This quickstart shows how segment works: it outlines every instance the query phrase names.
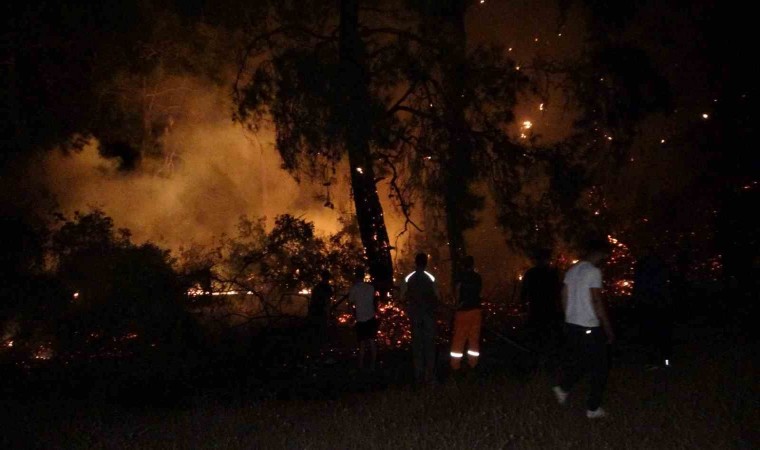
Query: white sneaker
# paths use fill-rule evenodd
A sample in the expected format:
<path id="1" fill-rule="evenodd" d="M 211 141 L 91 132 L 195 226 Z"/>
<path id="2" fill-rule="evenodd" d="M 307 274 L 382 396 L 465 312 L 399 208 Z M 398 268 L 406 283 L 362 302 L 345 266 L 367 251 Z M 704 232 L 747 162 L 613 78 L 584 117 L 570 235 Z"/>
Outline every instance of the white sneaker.
<path id="1" fill-rule="evenodd" d="M 607 415 L 606 411 L 602 408 L 600 407 L 595 410 L 591 411 L 592 410 L 587 410 L 586 414 L 587 418 L 592 419 L 597 419 L 606 417 Z"/>
<path id="2" fill-rule="evenodd" d="M 554 393 L 558 403 L 561 405 L 565 404 L 567 399 L 568 393 L 563 390 L 560 386 L 555 386 L 551 389 Z"/>

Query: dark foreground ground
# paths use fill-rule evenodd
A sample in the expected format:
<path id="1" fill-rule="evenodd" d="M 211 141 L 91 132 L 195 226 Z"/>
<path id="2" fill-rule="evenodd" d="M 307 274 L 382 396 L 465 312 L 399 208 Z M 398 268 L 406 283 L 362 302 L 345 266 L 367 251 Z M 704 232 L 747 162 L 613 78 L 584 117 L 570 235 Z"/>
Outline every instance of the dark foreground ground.
<path id="1" fill-rule="evenodd" d="M 304 449 L 447 448 L 676 449 L 759 448 L 758 434 L 757 343 L 748 334 L 694 322 L 678 326 L 674 362 L 670 370 L 645 371 L 636 344 L 619 344 L 604 404 L 611 417 L 594 423 L 585 418 L 585 386 L 579 386 L 563 408 L 556 404 L 551 392 L 552 370 L 526 368 L 517 354 L 493 344 L 485 353 L 481 370 L 462 378 L 443 377 L 441 384 L 413 390 L 398 367 L 405 362 L 403 354 L 386 354 L 383 368 L 373 377 L 356 373 L 345 361 L 304 372 L 297 379 L 250 382 L 246 387 L 233 380 L 183 396 L 182 402 L 144 406 L 123 401 L 106 401 L 96 395 L 79 397 L 39 393 L 31 398 L 15 395 L 2 406 L 0 448 L 293 448 Z"/>

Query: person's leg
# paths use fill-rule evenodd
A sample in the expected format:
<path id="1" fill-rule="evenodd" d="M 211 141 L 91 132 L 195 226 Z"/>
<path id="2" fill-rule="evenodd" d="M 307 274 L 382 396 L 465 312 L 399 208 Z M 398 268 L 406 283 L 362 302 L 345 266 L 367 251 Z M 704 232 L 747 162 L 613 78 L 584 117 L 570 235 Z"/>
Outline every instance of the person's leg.
<path id="1" fill-rule="evenodd" d="M 474 310 L 468 311 L 467 338 L 468 352 L 467 350 L 468 358 L 468 363 L 471 368 L 475 368 L 477 366 L 480 354 L 480 335 L 482 323 L 482 311 L 478 309 Z"/>
<path id="2" fill-rule="evenodd" d="M 458 310 L 455 314 L 453 335 L 450 353 L 450 362 L 452 370 L 459 370 L 461 367 L 461 363 L 463 356 L 464 348 L 466 337 L 464 319 L 464 312 Z"/>
<path id="3" fill-rule="evenodd" d="M 370 370 L 374 372 L 376 368 L 377 350 L 377 344 L 375 339 L 374 338 L 369 340 L 370 352 Z"/>
<path id="4" fill-rule="evenodd" d="M 584 332 L 583 328 L 570 325 L 565 325 L 566 348 L 562 368 L 561 374 L 558 385 L 565 392 L 569 392 L 581 377 L 585 371 L 584 350 L 582 345 L 582 341 Z"/>
<path id="5" fill-rule="evenodd" d="M 412 355 L 415 381 L 419 382 L 422 381 L 424 374 L 424 339 L 423 332 L 424 332 L 419 315 L 415 314 L 410 317 L 412 338 Z"/>
<path id="6" fill-rule="evenodd" d="M 590 373 L 589 381 L 590 385 L 587 407 L 588 411 L 596 411 L 601 405 L 608 376 L 609 366 L 608 350 L 604 333 L 601 329 L 597 329 L 586 341 L 586 350 L 588 366 Z"/>
<path id="7" fill-rule="evenodd" d="M 662 354 L 666 367 L 671 364 L 673 344 L 674 314 L 671 308 L 665 311 L 665 318 L 663 326 Z"/>
<path id="8" fill-rule="evenodd" d="M 364 366 L 365 352 L 367 341 L 365 340 L 361 340 L 360 342 L 359 355 L 358 366 L 359 370 L 363 370 Z"/>
<path id="9" fill-rule="evenodd" d="M 656 307 L 649 305 L 644 309 L 646 327 L 645 330 L 646 335 L 647 363 L 651 366 L 658 366 L 662 364 L 660 357 L 659 336 L 659 331 L 661 328 L 661 321 Z"/>
<path id="10" fill-rule="evenodd" d="M 424 316 L 422 325 L 424 338 L 424 382 L 431 382 L 434 380 L 435 372 L 435 323 L 432 315 L 425 314 Z"/>

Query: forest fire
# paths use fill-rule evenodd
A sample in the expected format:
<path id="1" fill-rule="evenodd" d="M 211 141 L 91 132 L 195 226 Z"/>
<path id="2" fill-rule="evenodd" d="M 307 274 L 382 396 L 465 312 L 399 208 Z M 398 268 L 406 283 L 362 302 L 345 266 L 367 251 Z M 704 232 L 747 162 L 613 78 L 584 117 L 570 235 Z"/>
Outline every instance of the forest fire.
<path id="1" fill-rule="evenodd" d="M 572 442 L 600 448 L 628 446 L 715 448 L 749 445 L 755 436 L 751 395 L 755 390 L 753 323 L 757 307 L 760 242 L 752 205 L 759 203 L 756 84 L 748 48 L 757 19 L 720 0 L 678 2 L 425 0 L 167 1 L 63 2 L 10 0 L 0 16 L 4 142 L 0 151 L 0 394 L 9 416 L 0 438 L 7 448 L 135 447 L 348 448 L 502 448 L 560 448 Z"/>

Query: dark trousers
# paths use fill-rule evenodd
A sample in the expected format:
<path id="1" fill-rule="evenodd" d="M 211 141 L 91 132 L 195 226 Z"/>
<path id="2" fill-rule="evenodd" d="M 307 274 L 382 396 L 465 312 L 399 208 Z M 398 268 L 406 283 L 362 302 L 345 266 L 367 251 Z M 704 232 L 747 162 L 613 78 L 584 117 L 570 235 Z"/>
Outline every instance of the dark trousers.
<path id="1" fill-rule="evenodd" d="M 646 306 L 642 308 L 641 331 L 642 338 L 647 350 L 648 363 L 659 365 L 663 365 L 665 361 L 671 359 L 673 326 L 673 314 L 672 309 L 667 307 Z"/>
<path id="2" fill-rule="evenodd" d="M 433 315 L 419 312 L 410 313 L 412 340 L 412 348 L 415 377 L 416 381 L 421 382 L 429 382 L 433 381 L 435 369 L 435 321 Z"/>
<path id="3" fill-rule="evenodd" d="M 609 364 L 607 344 L 607 339 L 601 327 L 589 328 L 571 324 L 565 324 L 566 352 L 560 379 L 559 386 L 566 392 L 570 391 L 583 375 L 588 374 L 590 387 L 587 403 L 587 409 L 592 411 L 598 409 L 601 404 L 608 375 Z"/>

